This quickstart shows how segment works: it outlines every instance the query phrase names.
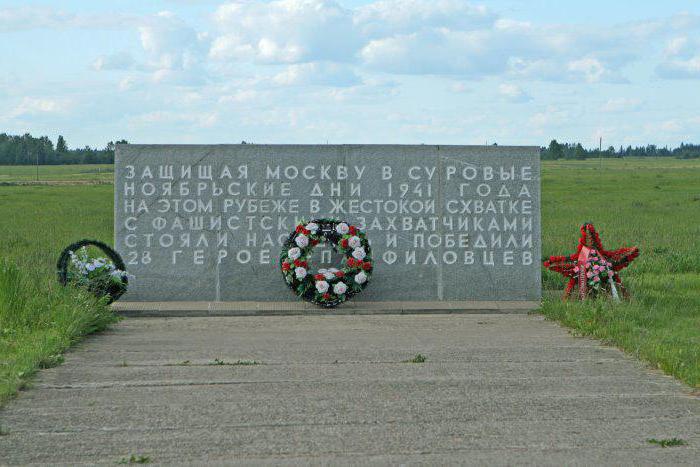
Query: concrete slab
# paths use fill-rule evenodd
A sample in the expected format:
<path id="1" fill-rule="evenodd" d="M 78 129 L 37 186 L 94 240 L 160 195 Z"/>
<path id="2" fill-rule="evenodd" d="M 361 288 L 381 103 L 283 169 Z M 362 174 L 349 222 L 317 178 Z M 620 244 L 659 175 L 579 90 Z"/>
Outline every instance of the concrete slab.
<path id="1" fill-rule="evenodd" d="M 323 309 L 304 301 L 297 300 L 282 302 L 240 301 L 230 302 L 188 301 L 146 301 L 142 302 L 132 301 L 120 301 L 112 304 L 113 310 L 123 316 L 138 317 L 179 317 L 226 316 L 333 315 L 414 314 L 438 314 L 459 313 L 482 314 L 525 313 L 537 309 L 541 303 L 537 301 L 474 301 L 395 301 L 367 302 L 356 300 L 348 301 L 333 309 Z"/>
<path id="2" fill-rule="evenodd" d="M 535 315 L 419 315 L 157 318 L 128 318 L 104 334 L 90 338 L 67 355 L 64 366 L 42 371 L 33 386 L 0 412 L 0 424 L 9 434 L 0 437 L 0 464 L 44 464 L 57 465 L 112 464 L 133 454 L 149 456 L 154 463 L 198 465 L 398 464 L 421 465 L 449 464 L 618 465 L 663 464 L 692 465 L 700 456 L 700 400 L 690 389 L 618 351 L 587 339 L 571 337 L 564 329 Z M 688 445 L 664 449 L 648 444 L 647 438 L 683 438 Z M 419 352 L 427 357 L 426 363 L 406 363 Z M 256 361 L 258 365 L 240 365 L 238 361 Z"/>

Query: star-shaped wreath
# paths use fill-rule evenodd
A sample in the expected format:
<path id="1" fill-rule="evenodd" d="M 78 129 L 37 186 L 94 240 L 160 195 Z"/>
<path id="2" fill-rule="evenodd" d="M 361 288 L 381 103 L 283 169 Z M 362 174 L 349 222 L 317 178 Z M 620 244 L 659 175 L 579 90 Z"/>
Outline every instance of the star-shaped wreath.
<path id="1" fill-rule="evenodd" d="M 622 284 L 618 272 L 628 266 L 639 254 L 639 249 L 635 247 L 626 247 L 615 250 L 604 250 L 600 238 L 593 225 L 588 222 L 580 226 L 581 235 L 576 252 L 567 256 L 551 256 L 543 265 L 550 270 L 557 272 L 569 279 L 566 288 L 563 299 L 566 300 L 571 297 L 574 287 L 579 284 L 579 297 L 584 300 L 588 293 L 588 281 L 586 276 L 587 270 L 586 263 L 591 255 L 599 257 L 610 266 L 612 280 L 611 285 L 614 296 L 616 293 L 615 284 L 622 292 L 623 296 L 627 297 L 628 295 Z"/>

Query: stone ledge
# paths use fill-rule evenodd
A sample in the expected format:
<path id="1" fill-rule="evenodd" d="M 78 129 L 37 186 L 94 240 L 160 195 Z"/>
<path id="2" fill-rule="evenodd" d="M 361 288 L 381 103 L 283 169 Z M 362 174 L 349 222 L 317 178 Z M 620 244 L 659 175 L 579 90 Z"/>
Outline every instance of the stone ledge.
<path id="1" fill-rule="evenodd" d="M 173 317 L 182 316 L 239 316 L 312 315 L 349 315 L 396 314 L 465 313 L 482 314 L 525 313 L 537 309 L 541 304 L 537 301 L 434 301 L 418 302 L 398 301 L 374 302 L 350 301 L 334 309 L 326 310 L 305 302 L 261 302 L 247 301 L 231 302 L 185 301 L 169 302 L 129 302 L 123 301 L 112 304 L 112 309 L 120 315 L 136 317 L 141 316 Z"/>

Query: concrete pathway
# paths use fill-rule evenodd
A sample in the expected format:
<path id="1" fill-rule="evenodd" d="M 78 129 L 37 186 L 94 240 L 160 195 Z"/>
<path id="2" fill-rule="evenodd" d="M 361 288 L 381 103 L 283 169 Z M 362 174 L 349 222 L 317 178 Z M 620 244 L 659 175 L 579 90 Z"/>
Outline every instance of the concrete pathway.
<path id="1" fill-rule="evenodd" d="M 320 316 L 184 318 L 129 318 L 105 333 L 91 338 L 67 355 L 64 366 L 42 371 L 33 388 L 24 392 L 0 413 L 0 425 L 10 433 L 0 437 L 0 464 L 45 464 L 115 463 L 131 456 L 145 456 L 155 463 L 216 464 L 407 464 L 411 465 L 478 464 L 602 464 L 621 465 L 698 463 L 700 459 L 700 400 L 689 389 L 615 350 L 587 339 L 574 338 L 556 324 L 526 315 L 386 315 L 378 316 Z M 657 448 L 646 440 L 676 437 L 688 441 L 685 447 Z M 426 363 L 404 363 L 419 353 L 427 357 Z M 260 362 L 256 365 L 231 365 L 239 360 Z"/>

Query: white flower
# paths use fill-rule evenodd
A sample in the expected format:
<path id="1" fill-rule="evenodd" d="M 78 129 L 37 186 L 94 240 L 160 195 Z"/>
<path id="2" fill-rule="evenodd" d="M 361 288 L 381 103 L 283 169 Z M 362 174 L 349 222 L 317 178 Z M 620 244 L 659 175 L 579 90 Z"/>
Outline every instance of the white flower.
<path id="1" fill-rule="evenodd" d="M 345 223 L 339 223 L 335 228 L 336 232 L 342 235 L 344 235 L 348 233 L 349 231 L 349 226 Z"/>
<path id="2" fill-rule="evenodd" d="M 347 290 L 347 285 L 343 282 L 337 282 L 333 287 L 333 289 L 334 293 L 339 295 L 344 294 Z"/>
<path id="3" fill-rule="evenodd" d="M 357 236 L 353 236 L 349 239 L 348 240 L 348 245 L 352 248 L 356 248 L 360 247 L 362 243 L 360 238 Z"/>
<path id="4" fill-rule="evenodd" d="M 88 263 L 86 267 L 87 271 L 94 271 L 95 269 L 95 267 L 93 263 Z"/>
<path id="5" fill-rule="evenodd" d="M 313 233 L 315 233 L 319 228 L 318 224 L 312 222 L 306 225 L 306 229 Z"/>
<path id="6" fill-rule="evenodd" d="M 355 248 L 352 253 L 352 255 L 355 259 L 359 260 L 363 260 L 365 258 L 366 254 L 366 253 L 363 247 L 359 247 L 361 248 Z"/>
<path id="7" fill-rule="evenodd" d="M 318 269 L 317 273 L 320 274 L 324 274 L 330 270 L 323 268 L 319 268 L 321 269 Z"/>
<path id="8" fill-rule="evenodd" d="M 305 268 L 301 267 L 297 267 L 296 269 L 295 267 L 295 272 L 296 278 L 300 280 L 305 278 L 307 274 L 307 270 Z"/>
<path id="9" fill-rule="evenodd" d="M 364 271 L 360 271 L 359 273 L 355 275 L 354 280 L 356 283 L 361 285 L 367 281 L 367 276 Z"/>
<path id="10" fill-rule="evenodd" d="M 302 248 L 306 247 L 309 243 L 309 239 L 306 235 L 302 234 L 300 234 L 295 238 L 295 242 L 298 246 Z"/>
<path id="11" fill-rule="evenodd" d="M 326 271 L 328 271 L 332 273 L 335 273 L 340 271 L 336 268 L 330 268 Z M 324 270 L 325 273 L 326 270 Z M 321 271 L 320 269 L 319 272 Z"/>
<path id="12" fill-rule="evenodd" d="M 295 247 L 288 250 L 288 257 L 293 260 L 297 259 L 301 256 L 301 252 L 300 248 Z"/>
<path id="13" fill-rule="evenodd" d="M 329 286 L 328 282 L 324 281 L 317 281 L 315 285 L 318 292 L 321 293 L 325 293 L 329 290 Z"/>
<path id="14" fill-rule="evenodd" d="M 330 271 L 326 271 L 323 275 L 327 280 L 331 280 L 335 278 L 335 274 L 334 273 Z"/>

